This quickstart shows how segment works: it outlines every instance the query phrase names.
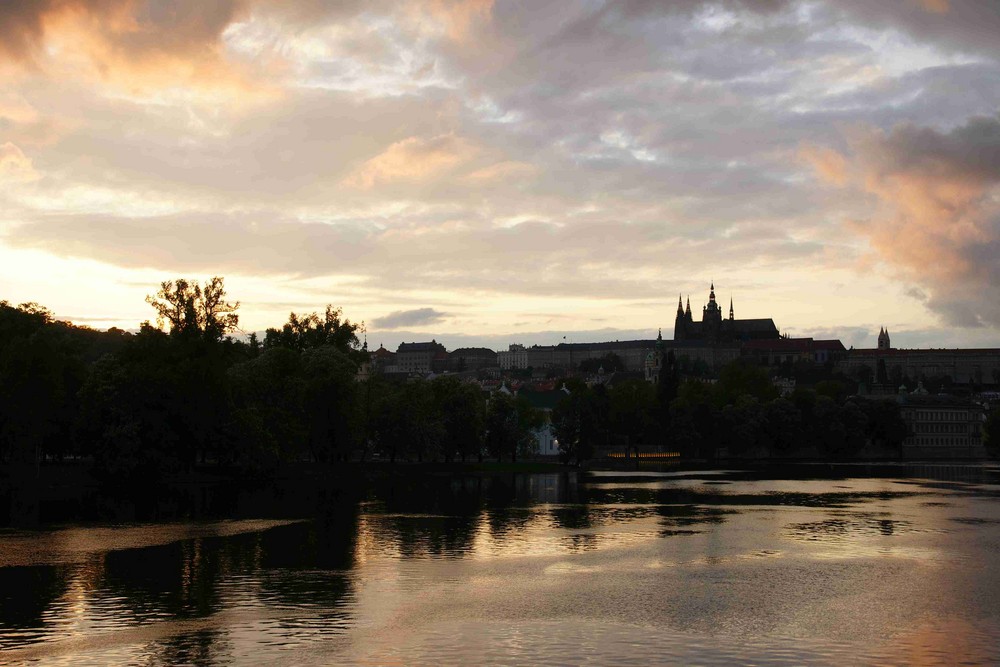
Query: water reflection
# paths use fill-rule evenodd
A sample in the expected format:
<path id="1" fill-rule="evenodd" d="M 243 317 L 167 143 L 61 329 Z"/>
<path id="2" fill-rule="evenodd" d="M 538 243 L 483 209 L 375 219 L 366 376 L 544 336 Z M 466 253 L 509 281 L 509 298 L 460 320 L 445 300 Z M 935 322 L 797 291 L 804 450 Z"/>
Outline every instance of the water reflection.
<path id="1" fill-rule="evenodd" d="M 992 638 L 1000 631 L 1000 568 L 992 552 L 1000 540 L 1000 512 L 992 470 L 937 466 L 906 478 L 902 467 L 870 477 L 860 468 L 782 471 L 710 471 L 528 475 L 436 475 L 386 474 L 354 486 L 316 484 L 243 490 L 214 487 L 190 489 L 147 505 L 162 521 L 0 532 L 0 649 L 8 660 L 42 660 L 56 664 L 328 662 L 627 663 L 671 662 L 796 664 L 804 662 L 922 662 L 948 657 L 976 661 L 1000 659 Z M 95 509 L 110 501 L 89 497 L 83 504 Z M 946 479 L 927 479 L 940 468 Z"/>

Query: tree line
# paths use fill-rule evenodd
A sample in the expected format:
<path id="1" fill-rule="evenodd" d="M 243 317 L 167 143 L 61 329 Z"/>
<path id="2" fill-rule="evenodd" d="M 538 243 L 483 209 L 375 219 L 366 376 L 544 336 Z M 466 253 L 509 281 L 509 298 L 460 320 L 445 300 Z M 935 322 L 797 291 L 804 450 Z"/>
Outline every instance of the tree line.
<path id="1" fill-rule="evenodd" d="M 400 381 L 358 373 L 369 357 L 358 338 L 363 329 L 330 305 L 322 312 L 289 315 L 287 323 L 258 335 L 239 336 L 239 303 L 229 301 L 221 277 L 201 283 L 181 279 L 163 282 L 156 294 L 146 297 L 156 316 L 133 332 L 113 328 L 103 332 L 58 321 L 41 305 L 0 303 L 0 463 L 27 463 L 71 457 L 87 458 L 102 474 L 141 481 L 211 463 L 258 475 L 292 461 L 403 460 L 418 461 L 506 459 L 515 461 L 536 453 L 535 434 L 547 417 L 532 406 L 525 393 L 487 392 L 454 377 Z M 894 402 L 851 400 L 847 384 L 831 380 L 782 399 L 762 368 L 738 362 L 723 368 L 715 383 L 704 382 L 702 371 L 666 355 L 657 384 L 636 380 L 609 387 L 566 378 L 564 395 L 549 416 L 564 461 L 585 461 L 600 447 L 669 449 L 690 457 L 787 455 L 802 453 L 834 457 L 852 457 L 867 441 L 897 447 L 907 433 Z"/>
<path id="2" fill-rule="evenodd" d="M 0 463 L 25 463 L 79 456 L 91 460 L 99 472 L 116 478 L 153 479 L 209 462 L 253 473 L 266 473 L 290 461 L 401 460 L 481 459 L 485 456 L 515 459 L 533 454 L 533 431 L 542 425 L 542 416 L 522 399 L 500 393 L 491 400 L 478 387 L 447 376 L 433 381 L 392 382 L 381 377 L 358 378 L 368 355 L 359 342 L 360 327 L 330 305 L 322 313 L 292 314 L 283 326 L 266 330 L 261 340 L 256 334 L 236 338 L 239 302 L 229 302 L 221 277 L 202 283 L 182 279 L 163 282 L 158 292 L 146 299 L 155 311 L 155 324 L 145 321 L 135 333 L 113 328 L 103 332 L 55 320 L 50 312 L 33 302 L 16 306 L 0 301 Z"/>
<path id="3" fill-rule="evenodd" d="M 701 370 L 691 373 L 691 364 L 675 359 L 672 350 L 665 355 L 656 385 L 636 379 L 608 390 L 602 384 L 590 387 L 579 381 L 571 382 L 572 390 L 553 411 L 552 421 L 563 459 L 581 461 L 591 457 L 598 447 L 611 445 L 637 452 L 642 448 L 654 447 L 692 458 L 742 457 L 753 458 L 804 456 L 842 459 L 856 456 L 867 443 L 897 453 L 908 432 L 896 402 L 851 398 L 851 385 L 844 379 L 827 379 L 810 388 L 800 388 L 782 398 L 765 370 L 752 363 L 741 359 L 724 366 L 711 382 L 704 380 Z"/>

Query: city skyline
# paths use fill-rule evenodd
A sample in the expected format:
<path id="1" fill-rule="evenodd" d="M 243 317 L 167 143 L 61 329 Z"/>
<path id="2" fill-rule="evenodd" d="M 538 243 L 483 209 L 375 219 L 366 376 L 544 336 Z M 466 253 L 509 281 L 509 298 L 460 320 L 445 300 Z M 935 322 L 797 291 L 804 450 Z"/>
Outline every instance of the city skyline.
<path id="1" fill-rule="evenodd" d="M 165 279 L 223 275 L 246 332 L 282 325 L 290 311 L 313 312 L 330 302 L 367 327 L 369 347 L 434 338 L 454 347 L 646 338 L 671 331 L 678 292 L 700 309 L 714 279 L 720 303 L 733 298 L 737 317 L 772 317 L 783 334 L 841 339 L 847 347 L 874 347 L 879 328 L 886 325 L 898 347 L 1000 347 L 1000 303 L 989 294 L 1000 275 L 1000 10 L 987 3 L 953 0 L 871 3 L 858 1 L 586 2 L 549 7 L 484 1 L 341 3 L 251 1 L 69 0 L 0 6 L 0 300 L 38 302 L 81 326 L 133 328 L 154 315 L 144 300 Z"/>

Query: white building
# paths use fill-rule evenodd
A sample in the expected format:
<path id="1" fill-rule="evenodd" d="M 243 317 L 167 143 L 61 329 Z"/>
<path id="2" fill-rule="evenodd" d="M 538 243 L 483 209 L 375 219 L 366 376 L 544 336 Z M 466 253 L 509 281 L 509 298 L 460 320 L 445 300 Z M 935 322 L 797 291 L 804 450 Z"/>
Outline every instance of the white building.
<path id="1" fill-rule="evenodd" d="M 499 366 L 502 370 L 523 369 L 528 368 L 528 353 L 524 345 L 518 344 L 510 344 L 508 351 L 501 351 L 497 353 L 497 359 Z"/>

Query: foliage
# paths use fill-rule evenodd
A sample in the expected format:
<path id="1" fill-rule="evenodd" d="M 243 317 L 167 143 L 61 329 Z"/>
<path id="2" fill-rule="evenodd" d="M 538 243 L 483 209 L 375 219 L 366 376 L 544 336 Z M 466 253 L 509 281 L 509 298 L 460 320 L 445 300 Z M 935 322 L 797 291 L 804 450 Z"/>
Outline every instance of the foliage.
<path id="1" fill-rule="evenodd" d="M 313 313 L 298 316 L 295 312 L 290 313 L 288 322 L 280 329 L 270 328 L 266 330 L 263 345 L 264 349 L 280 347 L 301 351 L 311 348 L 330 346 L 349 356 L 357 363 L 364 361 L 364 356 L 359 350 L 360 342 L 357 334 L 363 330 L 362 326 L 342 317 L 342 309 L 327 305 L 323 316 Z"/>
<path id="2" fill-rule="evenodd" d="M 602 369 L 606 373 L 618 372 L 626 370 L 624 363 L 618 355 L 613 353 L 608 353 L 602 357 L 583 360 L 579 364 L 579 370 L 584 373 L 596 373 Z"/>
<path id="3" fill-rule="evenodd" d="M 498 391 L 490 399 L 486 417 L 486 440 L 488 452 L 499 460 L 508 455 L 513 463 L 519 455 L 523 457 L 532 454 L 536 443 L 534 431 L 544 426 L 544 417 L 540 412 L 532 407 L 524 397 L 517 397 Z"/>
<path id="4" fill-rule="evenodd" d="M 476 385 L 464 382 L 452 377 L 438 377 L 430 383 L 436 412 L 441 415 L 443 431 L 442 452 L 445 459 L 450 460 L 457 456 L 466 461 L 468 457 L 481 457 L 485 432 L 486 404 L 485 395 Z"/>
<path id="5" fill-rule="evenodd" d="M 578 464 L 591 458 L 598 447 L 608 442 L 610 431 L 611 400 L 604 386 L 600 384 L 590 387 L 579 381 L 567 381 L 566 386 L 568 392 L 559 402 L 553 410 L 551 416 L 553 434 L 559 442 L 560 458 L 565 464 L 575 460 Z"/>
<path id="6" fill-rule="evenodd" d="M 995 407 L 988 415 L 983 428 L 983 443 L 990 455 L 996 458 L 1000 453 L 1000 407 Z"/>
<path id="7" fill-rule="evenodd" d="M 162 283 L 157 296 L 148 298 L 168 332 L 145 323 L 136 334 L 114 329 L 100 332 L 58 321 L 38 304 L 0 304 L 0 462 L 34 463 L 50 457 L 84 456 L 109 477 L 143 483 L 208 462 L 268 474 L 287 463 L 306 460 L 327 463 L 376 455 L 394 461 L 481 460 L 486 455 L 511 462 L 535 453 L 537 431 L 547 419 L 523 397 L 497 391 L 489 399 L 477 384 L 446 376 L 429 381 L 394 381 L 378 375 L 359 381 L 357 370 L 367 353 L 358 346 L 360 328 L 331 305 L 322 314 L 292 315 L 280 329 L 268 329 L 262 342 L 252 335 L 246 343 L 227 336 L 237 324 L 237 303 L 228 303 L 221 277 L 201 285 L 181 279 Z M 764 369 L 741 360 L 722 368 L 717 380 L 693 377 L 691 360 L 674 358 L 672 349 L 664 359 L 655 385 L 634 379 L 610 386 L 569 379 L 549 417 L 564 463 L 587 461 L 602 447 L 673 450 L 689 457 L 819 456 L 848 459 L 870 442 L 882 451 L 898 450 L 908 433 L 897 402 L 853 399 L 853 380 L 826 372 L 811 390 L 802 385 L 787 398 L 781 398 Z M 994 452 L 999 449 L 996 412 L 986 424 L 985 440 Z M 951 382 L 943 378 L 922 378 L 928 389 Z M 885 370 L 892 381 L 897 365 Z"/>
<path id="8" fill-rule="evenodd" d="M 163 281 L 155 297 L 147 295 L 146 300 L 157 312 L 157 326 L 161 328 L 168 324 L 171 335 L 191 337 L 200 336 L 207 340 L 218 341 L 237 328 L 239 319 L 237 312 L 240 302 L 230 303 L 225 300 L 226 294 L 223 278 L 214 276 L 201 287 L 196 281 L 181 279 Z"/>

